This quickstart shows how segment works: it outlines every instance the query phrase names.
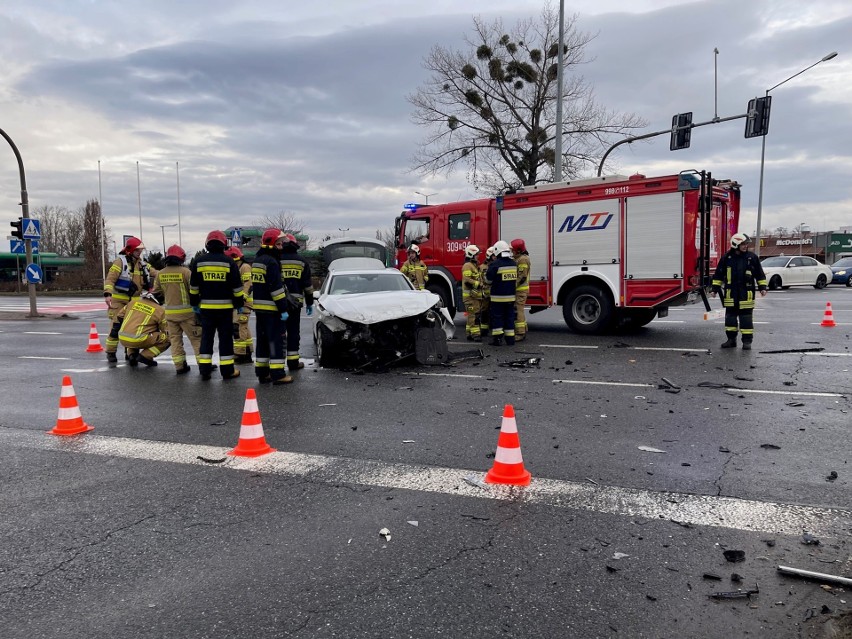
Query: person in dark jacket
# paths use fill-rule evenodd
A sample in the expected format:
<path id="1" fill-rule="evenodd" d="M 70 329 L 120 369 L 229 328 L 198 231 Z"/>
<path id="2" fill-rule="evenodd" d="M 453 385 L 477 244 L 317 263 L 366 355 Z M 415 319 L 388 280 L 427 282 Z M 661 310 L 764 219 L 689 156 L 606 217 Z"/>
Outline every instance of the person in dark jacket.
<path id="1" fill-rule="evenodd" d="M 286 299 L 287 290 L 282 281 L 280 260 L 282 247 L 286 240 L 282 231 L 273 227 L 264 231 L 261 240 L 261 247 L 256 255 L 251 268 L 253 307 L 256 319 L 255 373 L 260 383 L 271 382 L 274 386 L 289 383 L 294 380 L 285 370 L 284 343 L 285 322 L 289 319 Z"/>
<path id="2" fill-rule="evenodd" d="M 752 238 L 742 232 L 731 236 L 731 249 L 720 259 L 713 277 L 711 295 L 723 294 L 723 305 L 725 309 L 725 330 L 727 339 L 720 348 L 735 348 L 738 330 L 742 335 L 742 348 L 750 351 L 754 336 L 753 315 L 755 304 L 756 289 L 764 297 L 767 293 L 767 280 L 757 255 L 747 249 Z"/>
<path id="3" fill-rule="evenodd" d="M 505 336 L 505 343 L 510 346 L 515 344 L 515 310 L 516 287 L 518 272 L 517 264 L 512 257 L 512 252 L 509 244 L 502 240 L 495 243 L 494 247 L 496 258 L 486 272 L 485 279 L 490 285 L 490 324 L 492 340 L 490 344 L 499 346 Z"/>
<path id="4" fill-rule="evenodd" d="M 304 363 L 299 360 L 301 306 L 305 306 L 307 317 L 311 316 L 313 312 L 314 294 L 311 278 L 311 268 L 307 261 L 297 253 L 299 245 L 295 236 L 291 234 L 285 234 L 280 261 L 281 267 L 281 276 L 288 293 L 300 303 L 300 308 L 290 308 L 288 318 L 286 322 L 286 357 L 288 369 L 292 371 L 304 368 Z"/>
<path id="5" fill-rule="evenodd" d="M 227 244 L 227 239 L 222 231 L 214 230 L 207 235 L 205 246 L 207 252 L 195 258 L 190 265 L 190 302 L 194 311 L 200 315 L 202 330 L 198 363 L 202 379 L 206 381 L 211 378 L 213 367 L 213 347 L 217 334 L 219 343 L 219 369 L 224 380 L 239 377 L 240 373 L 234 366 L 234 345 L 232 323 L 233 309 L 243 309 L 244 299 L 243 284 L 238 267 L 232 259 L 224 254 Z"/>

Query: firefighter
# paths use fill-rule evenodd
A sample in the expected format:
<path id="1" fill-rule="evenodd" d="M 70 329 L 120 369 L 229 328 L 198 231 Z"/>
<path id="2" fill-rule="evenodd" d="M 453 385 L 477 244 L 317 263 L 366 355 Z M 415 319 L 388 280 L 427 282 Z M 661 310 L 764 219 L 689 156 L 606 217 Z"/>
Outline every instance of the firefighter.
<path id="1" fill-rule="evenodd" d="M 420 258 L 420 247 L 416 244 L 411 244 L 407 252 L 408 258 L 399 270 L 407 276 L 417 290 L 424 290 L 428 281 L 428 268 Z"/>
<path id="2" fill-rule="evenodd" d="M 462 267 L 462 292 L 465 309 L 467 314 L 466 329 L 466 336 L 468 341 L 481 342 L 480 316 L 482 305 L 482 274 L 477 258 L 481 250 L 475 244 L 469 244 L 465 250 L 466 260 Z"/>
<path id="3" fill-rule="evenodd" d="M 111 265 L 105 279 L 103 295 L 108 309 L 108 317 L 112 323 L 111 329 L 106 341 L 106 356 L 109 363 L 117 363 L 117 351 L 119 343 L 119 333 L 124 314 L 124 308 L 132 299 L 137 298 L 144 292 L 149 290 L 153 280 L 151 267 L 142 259 L 141 255 L 145 247 L 141 240 L 135 237 L 130 237 L 116 259 Z M 133 361 L 137 354 L 136 349 L 128 349 L 125 358 Z"/>
<path id="4" fill-rule="evenodd" d="M 280 262 L 281 266 L 281 278 L 289 296 L 299 302 L 299 308 L 292 307 L 288 309 L 288 318 L 286 322 L 286 359 L 288 368 L 291 372 L 304 368 L 304 363 L 299 360 L 301 307 L 305 306 L 308 318 L 313 314 L 314 293 L 311 280 L 311 268 L 306 259 L 297 253 L 299 245 L 295 236 L 291 234 L 285 234 Z"/>
<path id="5" fill-rule="evenodd" d="M 725 309 L 725 330 L 727 338 L 720 348 L 735 348 L 738 330 L 742 335 L 742 349 L 751 350 L 754 336 L 753 317 L 756 288 L 762 297 L 767 294 L 767 280 L 758 257 L 747 249 L 752 238 L 743 233 L 737 233 L 730 238 L 731 248 L 720 260 L 713 276 L 711 296 L 715 297 L 717 293 L 723 293 L 723 305 Z"/>
<path id="6" fill-rule="evenodd" d="M 148 367 L 154 367 L 158 365 L 154 358 L 169 348 L 169 335 L 167 329 L 166 311 L 157 301 L 155 296 L 149 292 L 144 292 L 141 297 L 133 298 L 126 306 L 124 310 L 124 318 L 119 331 L 119 342 L 128 349 L 133 349 L 138 352 L 137 358 L 130 361 L 130 365 L 135 367 L 138 361 Z"/>
<path id="7" fill-rule="evenodd" d="M 217 334 L 219 345 L 219 369 L 223 379 L 239 378 L 240 373 L 234 366 L 232 316 L 235 308 L 242 312 L 245 299 L 239 269 L 232 259 L 224 254 L 227 243 L 226 235 L 221 230 L 213 230 L 207 236 L 205 244 L 206 252 L 194 259 L 190 266 L 190 300 L 194 311 L 200 314 L 202 331 L 200 348 L 201 352 L 198 356 L 199 371 L 203 381 L 210 380 L 213 368 L 213 349 Z"/>
<path id="8" fill-rule="evenodd" d="M 480 333 L 483 338 L 489 334 L 490 326 L 490 286 L 485 277 L 487 271 L 494 259 L 494 247 L 488 247 L 485 252 L 485 258 L 480 268 L 482 287 L 482 293 L 480 317 Z"/>
<path id="9" fill-rule="evenodd" d="M 255 372 L 259 382 L 279 385 L 292 382 L 293 378 L 286 371 L 284 353 L 284 331 L 288 317 L 286 296 L 287 292 L 281 277 L 281 252 L 286 241 L 283 232 L 278 229 L 272 228 L 265 230 L 261 239 L 261 246 L 251 266 L 252 291 L 256 323 L 257 341 L 255 355 Z"/>
<path id="10" fill-rule="evenodd" d="M 253 342 L 249 322 L 252 308 L 251 285 L 251 266 L 245 263 L 242 251 L 236 247 L 229 247 L 224 254 L 234 260 L 238 267 L 243 285 L 243 290 L 245 301 L 242 312 L 234 311 L 232 319 L 234 339 L 235 364 L 249 364 L 253 362 L 252 355 Z"/>
<path id="11" fill-rule="evenodd" d="M 511 243 L 513 257 L 517 264 L 518 272 L 518 276 L 516 288 L 515 309 L 515 320 L 514 324 L 516 341 L 521 341 L 525 339 L 527 331 L 527 324 L 525 314 L 525 306 L 529 292 L 529 282 L 531 266 L 530 258 L 523 239 L 514 239 Z"/>
<path id="12" fill-rule="evenodd" d="M 183 340 L 184 333 L 189 340 L 196 357 L 200 354 L 201 327 L 199 318 L 190 304 L 190 271 L 184 264 L 187 253 L 178 245 L 173 245 L 167 249 L 164 261 L 165 267 L 158 272 L 154 280 L 153 294 L 163 300 L 168 331 L 172 352 L 172 358 L 178 375 L 188 373 L 192 367 L 187 363 Z"/>
<path id="13" fill-rule="evenodd" d="M 494 244 L 495 259 L 486 272 L 486 280 L 491 284 L 490 295 L 490 320 L 492 340 L 491 345 L 500 346 L 504 337 L 507 345 L 514 345 L 515 341 L 514 320 L 514 309 L 518 268 L 516 263 L 512 258 L 511 246 L 504 241 L 500 240 Z"/>

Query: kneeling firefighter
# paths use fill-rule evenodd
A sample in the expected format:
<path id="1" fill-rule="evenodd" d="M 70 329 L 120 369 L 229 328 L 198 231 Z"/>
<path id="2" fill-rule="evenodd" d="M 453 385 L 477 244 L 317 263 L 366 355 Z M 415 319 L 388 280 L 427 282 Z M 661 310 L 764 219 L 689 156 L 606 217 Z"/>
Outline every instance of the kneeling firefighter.
<path id="1" fill-rule="evenodd" d="M 142 297 L 131 301 L 125 308 L 125 315 L 119 331 L 119 341 L 125 348 L 138 350 L 138 357 L 130 360 L 130 366 L 136 366 L 137 362 L 149 367 L 153 367 L 158 365 L 154 358 L 169 348 L 170 344 L 167 328 L 166 311 L 157 301 L 154 295 L 149 292 L 144 292 Z"/>

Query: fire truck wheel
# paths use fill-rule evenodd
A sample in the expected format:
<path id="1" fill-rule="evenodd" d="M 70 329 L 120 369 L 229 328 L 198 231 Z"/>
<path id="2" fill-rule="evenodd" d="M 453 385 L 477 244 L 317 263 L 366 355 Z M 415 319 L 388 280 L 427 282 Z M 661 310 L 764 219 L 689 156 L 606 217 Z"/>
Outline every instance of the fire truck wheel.
<path id="1" fill-rule="evenodd" d="M 573 332 L 589 334 L 602 332 L 608 328 L 612 322 L 614 317 L 612 300 L 608 294 L 595 285 L 588 284 L 579 286 L 568 293 L 563 305 L 563 316 L 566 323 Z"/>
<path id="2" fill-rule="evenodd" d="M 427 283 L 426 289 L 432 293 L 440 297 L 444 306 L 448 311 L 452 319 L 455 317 L 456 311 L 453 301 L 446 287 L 437 283 Z"/>

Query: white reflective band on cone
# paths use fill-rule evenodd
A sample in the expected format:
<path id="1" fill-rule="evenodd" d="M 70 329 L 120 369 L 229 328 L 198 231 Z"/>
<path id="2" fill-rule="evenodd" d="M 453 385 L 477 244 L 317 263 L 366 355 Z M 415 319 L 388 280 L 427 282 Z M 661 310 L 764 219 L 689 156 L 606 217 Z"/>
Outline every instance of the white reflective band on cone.
<path id="1" fill-rule="evenodd" d="M 511 433 L 518 433 L 517 427 L 516 418 L 503 418 L 501 429 L 502 432 Z"/>
<path id="2" fill-rule="evenodd" d="M 252 399 L 246 399 L 244 407 L 244 413 L 258 413 L 259 411 L 257 400 L 256 398 Z"/>
<path id="3" fill-rule="evenodd" d="M 67 397 L 76 396 L 72 385 L 63 385 L 61 389 L 61 397 Z"/>
<path id="4" fill-rule="evenodd" d="M 60 408 L 58 414 L 58 420 L 66 420 L 75 419 L 81 417 L 81 413 L 78 407 L 72 407 L 68 408 Z"/>
<path id="5" fill-rule="evenodd" d="M 245 425 L 241 426 L 240 439 L 255 439 L 264 437 L 262 426 L 260 423 L 256 425 Z"/>
<path id="6" fill-rule="evenodd" d="M 510 448 L 512 449 L 498 447 L 495 456 L 495 461 L 507 464 L 518 464 L 522 463 L 522 456 L 520 448 Z"/>

